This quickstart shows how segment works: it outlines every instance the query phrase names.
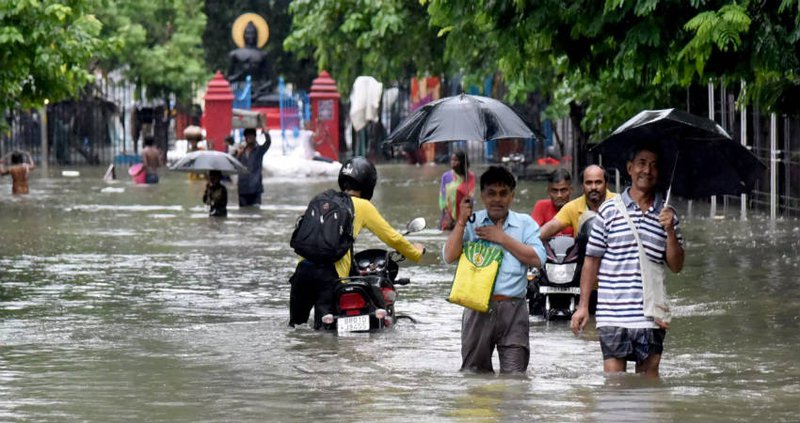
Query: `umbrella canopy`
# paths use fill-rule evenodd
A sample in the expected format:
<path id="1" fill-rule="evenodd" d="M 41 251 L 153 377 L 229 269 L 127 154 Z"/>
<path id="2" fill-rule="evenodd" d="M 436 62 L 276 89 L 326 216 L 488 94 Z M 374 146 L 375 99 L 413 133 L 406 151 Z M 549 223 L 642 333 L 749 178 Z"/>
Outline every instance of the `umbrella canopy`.
<path id="1" fill-rule="evenodd" d="M 434 142 L 463 141 L 485 141 L 518 138 L 525 139 L 534 137 L 534 133 L 519 113 L 501 101 L 481 96 L 461 94 L 456 96 L 446 97 L 426 104 L 403 121 L 398 128 L 389 135 L 386 141 L 389 145 L 411 144 L 417 147 L 425 143 Z M 469 172 L 467 168 L 467 186 L 469 186 Z M 469 220 L 474 221 L 474 213 Z"/>
<path id="2" fill-rule="evenodd" d="M 642 111 L 619 127 L 591 151 L 601 153 L 605 167 L 616 168 L 626 175 L 626 164 L 636 144 L 644 142 L 657 142 L 661 149 L 661 179 L 671 186 L 672 193 L 690 199 L 706 197 L 713 195 L 734 195 L 750 192 L 767 167 L 749 150 L 734 140 L 716 122 L 676 109 Z"/>
<path id="3" fill-rule="evenodd" d="M 188 153 L 174 164 L 170 169 L 175 171 L 194 172 L 202 172 L 216 170 L 226 174 L 233 174 L 237 173 L 242 174 L 248 172 L 247 168 L 232 155 L 222 152 L 210 150 L 201 150 Z"/>
<path id="4" fill-rule="evenodd" d="M 483 141 L 516 138 L 534 138 L 534 133 L 519 113 L 501 101 L 483 96 L 461 94 L 456 96 L 448 97 L 426 104 L 403 121 L 400 125 L 387 139 L 387 143 L 394 145 L 409 143 L 420 145 L 430 142 L 463 141 Z"/>

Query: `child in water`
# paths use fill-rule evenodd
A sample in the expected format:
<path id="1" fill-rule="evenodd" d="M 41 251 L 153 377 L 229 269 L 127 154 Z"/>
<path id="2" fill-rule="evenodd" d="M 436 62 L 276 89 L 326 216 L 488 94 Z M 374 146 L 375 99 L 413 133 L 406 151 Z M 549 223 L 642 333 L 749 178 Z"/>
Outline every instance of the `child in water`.
<path id="1" fill-rule="evenodd" d="M 203 197 L 203 202 L 209 206 L 209 216 L 216 217 L 223 217 L 227 216 L 227 190 L 221 182 L 222 176 L 222 172 L 216 170 L 208 171 L 208 180 Z"/>
<path id="2" fill-rule="evenodd" d="M 0 175 L 10 174 L 12 178 L 12 195 L 29 194 L 28 178 L 29 172 L 35 168 L 34 162 L 29 152 L 14 151 L 10 153 L 11 159 L 11 166 L 6 168 L 2 163 L 8 155 L 0 159 Z"/>

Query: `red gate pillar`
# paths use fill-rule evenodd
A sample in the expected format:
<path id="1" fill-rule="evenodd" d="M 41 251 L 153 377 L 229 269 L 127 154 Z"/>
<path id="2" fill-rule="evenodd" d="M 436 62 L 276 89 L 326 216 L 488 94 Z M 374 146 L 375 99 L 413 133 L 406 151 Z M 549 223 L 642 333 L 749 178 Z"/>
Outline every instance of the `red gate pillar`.
<path id="1" fill-rule="evenodd" d="M 205 96 L 205 109 L 201 121 L 202 126 L 206 129 L 206 137 L 210 149 L 221 151 L 226 151 L 225 137 L 231 134 L 232 126 L 232 108 L 234 96 L 229 84 L 218 70 L 212 79 L 208 84 Z"/>
<path id="2" fill-rule="evenodd" d="M 322 71 L 317 78 L 313 80 L 309 96 L 311 104 L 311 128 L 314 133 L 313 138 L 316 150 L 322 156 L 335 160 L 339 160 L 339 100 L 340 96 L 336 89 L 336 83 L 326 71 Z"/>

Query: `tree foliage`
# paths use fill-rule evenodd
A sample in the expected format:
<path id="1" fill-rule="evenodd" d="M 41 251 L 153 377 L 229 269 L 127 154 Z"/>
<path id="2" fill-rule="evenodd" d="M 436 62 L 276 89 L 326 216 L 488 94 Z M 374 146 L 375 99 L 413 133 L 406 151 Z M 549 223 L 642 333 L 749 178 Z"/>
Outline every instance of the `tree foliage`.
<path id="1" fill-rule="evenodd" d="M 534 91 L 547 100 L 546 117 L 571 117 L 589 136 L 599 139 L 640 109 L 682 106 L 687 87 L 713 80 L 732 84 L 745 79 L 749 87 L 743 98 L 767 110 L 793 110 L 799 107 L 795 99 L 800 85 L 800 42 L 800 0 L 783 0 L 779 2 L 716 0 L 573 0 L 541 0 L 534 2 L 507 0 L 420 0 L 428 15 L 428 21 L 397 10 L 416 11 L 416 3 L 399 8 L 393 1 L 363 2 L 355 0 L 295 0 L 291 7 L 294 16 L 294 31 L 285 44 L 294 50 L 310 50 L 320 65 L 350 80 L 360 73 L 376 73 L 380 78 L 405 77 L 396 64 L 417 73 L 430 69 L 465 72 L 467 81 L 476 81 L 499 69 L 509 89 L 507 100 L 519 103 Z M 436 37 L 447 45 L 440 55 L 414 46 L 431 42 L 431 25 L 436 29 Z M 394 28 L 404 28 L 405 37 L 399 37 Z"/>
<path id="2" fill-rule="evenodd" d="M 509 85 L 509 99 L 521 99 L 530 91 L 542 92 L 550 102 L 548 113 L 580 120 L 582 128 L 600 138 L 639 109 L 676 106 L 687 86 L 714 79 L 729 82 L 747 81 L 750 88 L 746 98 L 767 110 L 785 108 L 799 85 L 798 49 L 800 2 L 785 0 L 779 5 L 774 2 L 693 0 L 607 0 L 603 2 L 580 0 L 568 2 L 545 0 L 534 2 L 491 0 L 429 0 L 427 4 L 432 23 L 447 33 L 446 57 L 474 73 L 483 74 L 487 66 L 496 65 Z"/>
<path id="3" fill-rule="evenodd" d="M 105 25 L 102 33 L 110 39 L 119 40 L 120 47 L 115 54 L 103 58 L 102 67 L 107 70 L 122 69 L 129 80 L 146 89 L 144 95 L 150 98 L 166 98 L 172 93 L 179 101 L 188 102 L 197 89 L 210 78 L 210 73 L 205 65 L 203 55 L 202 34 L 206 24 L 206 17 L 202 10 L 202 0 L 114 1 L 98 1 L 98 17 Z"/>
<path id="4" fill-rule="evenodd" d="M 100 37 L 102 23 L 91 13 L 89 0 L 0 0 L 0 79 L 0 110 L 16 107 L 40 107 L 45 100 L 56 101 L 71 96 L 93 79 L 90 63 L 97 53 L 108 52 L 112 42 Z"/>
<path id="5" fill-rule="evenodd" d="M 293 30 L 284 43 L 285 48 L 303 57 L 313 57 L 319 70 L 327 70 L 337 82 L 340 92 L 348 93 L 355 78 L 361 75 L 369 75 L 385 82 L 396 81 L 419 73 L 430 72 L 436 75 L 443 70 L 443 40 L 437 37 L 437 31 L 429 25 L 426 10 L 418 1 L 396 0 L 296 0 L 289 6 L 293 17 Z"/>

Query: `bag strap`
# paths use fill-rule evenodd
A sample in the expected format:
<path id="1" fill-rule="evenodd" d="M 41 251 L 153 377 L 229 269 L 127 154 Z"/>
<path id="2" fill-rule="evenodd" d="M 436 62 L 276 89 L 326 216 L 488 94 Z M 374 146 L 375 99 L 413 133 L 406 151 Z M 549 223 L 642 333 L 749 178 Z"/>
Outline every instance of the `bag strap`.
<path id="1" fill-rule="evenodd" d="M 631 230 L 636 241 L 639 253 L 640 260 L 648 259 L 644 250 L 643 245 L 638 234 L 638 230 L 627 211 L 627 209 L 622 200 L 622 194 L 615 196 L 613 200 L 614 204 L 624 218 L 628 224 Z"/>
<path id="2" fill-rule="evenodd" d="M 350 255 L 350 272 L 352 272 L 355 267 L 355 254 L 354 250 L 355 238 L 355 203 L 350 195 L 344 192 L 342 192 L 346 197 L 346 201 L 352 218 L 351 225 L 351 237 L 353 240 L 349 249 Z"/>

